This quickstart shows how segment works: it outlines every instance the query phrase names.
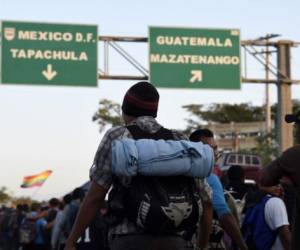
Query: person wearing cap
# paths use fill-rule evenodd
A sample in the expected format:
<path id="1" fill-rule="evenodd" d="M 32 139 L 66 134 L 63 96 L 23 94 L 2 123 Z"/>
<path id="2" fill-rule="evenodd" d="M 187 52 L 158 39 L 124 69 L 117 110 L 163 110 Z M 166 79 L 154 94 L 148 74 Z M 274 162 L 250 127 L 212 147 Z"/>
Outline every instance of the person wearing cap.
<path id="1" fill-rule="evenodd" d="M 81 236 L 87 226 L 93 221 L 101 206 L 108 191 L 117 181 L 123 185 L 130 183 L 130 177 L 125 177 L 116 180 L 112 173 L 112 141 L 124 138 L 133 138 L 128 128 L 129 125 L 135 125 L 141 130 L 147 133 L 154 134 L 161 130 L 162 126 L 156 121 L 159 98 L 159 93 L 153 85 L 147 82 L 138 82 L 131 87 L 125 94 L 122 105 L 122 116 L 126 126 L 114 127 L 108 130 L 101 141 L 95 156 L 93 165 L 90 171 L 91 186 L 82 204 L 73 227 L 66 243 L 65 250 L 74 250 L 77 239 Z M 130 221 L 126 218 L 122 218 L 109 228 L 109 232 L 108 236 L 112 250 L 131 249 L 165 249 L 180 250 L 186 249 L 186 243 L 183 238 L 176 235 L 165 235 L 157 239 L 149 235 L 143 233 L 142 229 L 137 227 L 136 224 Z M 199 189 L 204 193 L 200 197 L 204 197 L 207 192 L 207 198 L 210 202 L 211 196 L 211 191 L 207 183 L 203 182 L 203 186 Z M 174 140 L 188 140 L 183 134 L 172 130 Z"/>
<path id="2" fill-rule="evenodd" d="M 285 121 L 288 123 L 294 123 L 294 134 L 296 145 L 290 148 L 283 152 L 281 156 L 276 159 L 272 162 L 263 170 L 261 180 L 261 184 L 265 186 L 272 186 L 278 184 L 280 180 L 283 176 L 288 176 L 292 181 L 294 185 L 297 190 L 296 195 L 295 220 L 293 221 L 292 232 L 291 249 L 296 250 L 300 249 L 300 192 L 300 110 L 295 114 L 289 114 L 285 116 Z"/>
<path id="3" fill-rule="evenodd" d="M 228 205 L 224 194 L 223 187 L 218 177 L 214 172 L 207 179 L 208 184 L 212 189 L 212 201 L 214 214 L 214 218 L 213 229 L 211 233 L 209 245 L 210 249 L 225 249 L 224 239 L 218 236 L 224 234 L 220 227 L 225 231 L 240 249 L 248 249 L 244 241 L 238 224 L 231 210 Z M 213 149 L 215 154 L 215 159 L 219 158 L 218 157 L 217 145 L 214 139 L 214 135 L 212 131 L 208 129 L 199 129 L 190 134 L 189 139 L 194 142 L 201 142 L 204 144 L 210 145 Z"/>

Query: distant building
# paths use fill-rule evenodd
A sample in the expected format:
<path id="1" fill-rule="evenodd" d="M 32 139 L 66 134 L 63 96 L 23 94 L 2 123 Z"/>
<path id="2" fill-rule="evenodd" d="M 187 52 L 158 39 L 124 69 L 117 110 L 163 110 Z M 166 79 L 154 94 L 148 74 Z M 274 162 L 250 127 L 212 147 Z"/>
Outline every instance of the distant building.
<path id="1" fill-rule="evenodd" d="M 243 149 L 250 149 L 256 147 L 257 143 L 255 138 L 260 135 L 266 131 L 265 126 L 265 122 L 258 122 L 236 123 L 232 122 L 227 124 L 221 123 L 208 123 L 205 127 L 210 129 L 214 132 L 218 146 L 221 151 L 234 151 L 236 152 Z M 274 128 L 274 123 L 272 123 L 272 128 Z"/>

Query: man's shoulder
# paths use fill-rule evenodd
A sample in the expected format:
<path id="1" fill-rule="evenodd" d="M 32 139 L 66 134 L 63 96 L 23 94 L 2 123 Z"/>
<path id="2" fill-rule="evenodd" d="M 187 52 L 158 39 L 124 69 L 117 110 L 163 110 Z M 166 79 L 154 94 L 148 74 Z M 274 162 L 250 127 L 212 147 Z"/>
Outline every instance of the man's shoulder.
<path id="1" fill-rule="evenodd" d="M 268 213 L 278 215 L 280 211 L 280 213 L 286 213 L 286 208 L 284 203 L 282 199 L 281 198 L 272 196 L 266 201 L 265 206 L 265 213 Z"/>
<path id="2" fill-rule="evenodd" d="M 125 132 L 126 128 L 125 126 L 117 126 L 113 127 L 107 130 L 104 136 L 104 138 L 110 138 L 112 140 L 117 139 L 119 137 Z"/>
<path id="3" fill-rule="evenodd" d="M 113 127 L 112 127 L 106 131 L 106 134 L 111 134 L 119 131 L 123 131 L 127 128 L 124 126 L 115 126 Z"/>
<path id="4" fill-rule="evenodd" d="M 274 207 L 284 205 L 283 200 L 281 198 L 273 196 L 272 196 L 266 201 L 266 205 L 268 205 Z"/>
<path id="5" fill-rule="evenodd" d="M 269 198 L 265 205 L 264 214 L 265 212 L 265 218 L 268 224 L 271 228 L 273 230 L 278 228 L 284 225 L 289 225 L 286 208 L 284 204 L 283 200 L 277 197 L 273 197 Z"/>

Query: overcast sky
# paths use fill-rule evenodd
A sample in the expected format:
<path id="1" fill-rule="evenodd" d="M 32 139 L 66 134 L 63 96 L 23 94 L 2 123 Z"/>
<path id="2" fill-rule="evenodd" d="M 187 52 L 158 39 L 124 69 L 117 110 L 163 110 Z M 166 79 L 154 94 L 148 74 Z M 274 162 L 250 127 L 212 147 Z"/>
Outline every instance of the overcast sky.
<path id="1" fill-rule="evenodd" d="M 56 196 L 60 197 L 69 191 L 88 180 L 88 171 L 101 137 L 96 124 L 91 121 L 92 116 L 97 109 L 99 100 L 105 98 L 121 103 L 123 94 L 135 81 L 118 81 L 98 80 L 98 88 L 0 85 L 0 165 L 1 169 L 0 186 L 5 186 L 16 195 L 32 195 L 37 189 L 19 189 L 23 176 L 35 174 L 48 169 L 53 169 L 53 174 L 33 198 L 46 199 Z M 261 0 L 216 0 L 204 1 L 194 0 L 184 1 L 180 0 L 150 1 L 137 0 L 133 1 L 103 1 L 99 0 L 71 1 L 62 0 L 42 1 L 0 0 L 0 20 L 6 20 L 59 23 L 90 24 L 98 25 L 99 35 L 148 37 L 148 26 L 241 29 L 241 40 L 255 39 L 268 33 L 280 34 L 281 38 L 300 42 L 300 35 L 298 27 L 300 20 L 299 12 L 300 6 L 299 1 Z M 209 104 L 213 102 L 220 102 L 234 103 L 249 102 L 255 105 L 262 105 L 264 101 L 264 86 L 260 84 L 242 84 L 242 89 L 233 91 L 209 90 L 160 89 L 161 98 L 158 119 L 165 127 L 184 128 L 186 115 L 180 106 L 187 104 Z M 130 52 L 144 67 L 148 69 L 148 44 L 127 46 Z M 110 58 L 112 71 L 132 74 L 136 72 L 112 51 Z M 247 71 L 249 78 L 263 78 L 264 68 L 253 60 L 249 59 Z M 295 48 L 292 52 L 292 75 L 294 79 L 300 79 L 300 48 Z M 292 98 L 300 99 L 300 87 L 292 87 Z M 276 88 L 272 86 L 272 102 L 276 101 Z M 103 65 L 102 50 L 99 50 L 99 67 Z"/>

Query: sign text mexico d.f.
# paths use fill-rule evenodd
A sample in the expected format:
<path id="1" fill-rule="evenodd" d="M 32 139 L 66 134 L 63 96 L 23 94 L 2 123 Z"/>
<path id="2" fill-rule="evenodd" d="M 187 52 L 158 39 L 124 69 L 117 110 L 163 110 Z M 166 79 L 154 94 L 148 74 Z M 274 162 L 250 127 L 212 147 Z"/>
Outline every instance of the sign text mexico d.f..
<path id="1" fill-rule="evenodd" d="M 20 22 L 3 21 L 1 27 L 1 82 L 8 84 L 37 84 L 58 85 L 81 86 L 97 86 L 97 26 L 91 25 L 55 24 Z"/>
<path id="2" fill-rule="evenodd" d="M 224 89 L 240 89 L 240 45 L 239 30 L 209 29 L 175 28 L 157 27 L 149 27 L 149 39 L 150 53 L 149 57 L 150 63 L 150 77 L 151 81 L 154 85 L 162 87 L 193 88 Z"/>

